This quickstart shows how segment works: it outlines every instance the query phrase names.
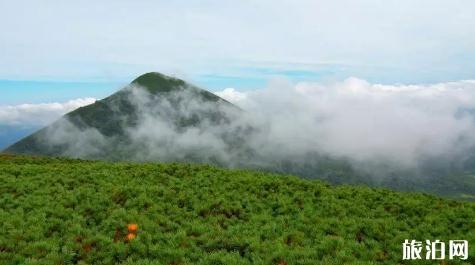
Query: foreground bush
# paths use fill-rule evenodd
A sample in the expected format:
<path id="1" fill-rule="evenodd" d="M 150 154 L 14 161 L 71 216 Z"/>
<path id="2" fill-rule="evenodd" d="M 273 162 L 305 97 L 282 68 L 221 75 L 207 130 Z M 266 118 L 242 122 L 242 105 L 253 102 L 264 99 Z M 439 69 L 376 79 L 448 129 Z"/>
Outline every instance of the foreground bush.
<path id="1" fill-rule="evenodd" d="M 470 241 L 469 261 L 446 261 L 442 264 L 475 264 L 475 204 L 448 200 L 422 194 L 399 193 L 386 190 L 351 186 L 330 186 L 319 181 L 302 180 L 295 177 L 274 175 L 257 172 L 219 169 L 214 167 L 180 164 L 148 164 L 114 163 L 1 155 L 0 160 L 0 264 L 266 264 L 435 264 L 429 261 L 402 261 L 402 243 L 405 239 L 436 240 L 466 239 Z M 129 224 L 137 224 L 136 237 L 127 240 Z"/>

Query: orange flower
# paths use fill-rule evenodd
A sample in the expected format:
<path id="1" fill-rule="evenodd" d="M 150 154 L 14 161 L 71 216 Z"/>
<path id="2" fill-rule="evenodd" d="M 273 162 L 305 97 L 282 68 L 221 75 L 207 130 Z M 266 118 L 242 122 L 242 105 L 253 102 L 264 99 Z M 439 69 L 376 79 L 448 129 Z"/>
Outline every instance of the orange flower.
<path id="1" fill-rule="evenodd" d="M 132 224 L 128 224 L 128 229 L 129 233 L 136 233 L 138 229 L 138 225 L 134 223 L 130 223 Z"/>
<path id="2" fill-rule="evenodd" d="M 132 233 L 128 233 L 130 234 L 127 234 L 126 239 L 126 241 L 130 241 L 134 239 L 136 236 L 136 235 Z"/>

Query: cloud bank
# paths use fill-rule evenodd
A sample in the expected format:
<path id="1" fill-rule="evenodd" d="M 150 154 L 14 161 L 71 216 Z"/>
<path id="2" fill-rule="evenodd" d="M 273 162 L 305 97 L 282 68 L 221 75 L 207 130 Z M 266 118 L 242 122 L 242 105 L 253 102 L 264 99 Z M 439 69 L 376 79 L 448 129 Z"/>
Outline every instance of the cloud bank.
<path id="1" fill-rule="evenodd" d="M 80 98 L 61 103 L 55 102 L 56 103 L 25 104 L 5 106 L 0 106 L 0 125 L 17 126 L 44 126 L 56 120 L 66 113 L 83 106 L 94 103 L 97 100 L 93 98 Z"/>
<path id="2" fill-rule="evenodd" d="M 229 65 L 247 68 L 285 65 L 285 69 L 295 69 L 295 65 L 318 72 L 344 72 L 335 78 L 353 75 L 398 82 L 425 81 L 472 78 L 475 67 L 475 17 L 473 13 L 475 2 L 470 0 L 447 1 L 441 0 L 397 1 L 357 0 L 305 0 L 217 1 L 213 0 L 191 1 L 147 1 L 143 2 L 107 0 L 99 1 L 70 1 L 46 0 L 42 1 L 19 0 L 15 1 L 0 1 L 0 8 L 3 12 L 0 18 L 0 79 L 88 79 L 102 76 L 112 80 L 126 76 L 131 77 L 152 69 L 163 72 L 196 76 L 207 73 L 232 74 L 237 68 Z M 332 66 L 320 71 L 322 64 Z"/>
<path id="3" fill-rule="evenodd" d="M 475 81 L 471 80 L 425 85 L 389 85 L 373 84 L 357 78 L 351 78 L 333 84 L 306 83 L 290 84 L 283 80 L 275 80 L 265 89 L 248 92 L 241 92 L 229 89 L 216 93 L 241 107 L 254 115 L 259 116 L 268 121 L 269 126 L 267 139 L 269 146 L 282 146 L 282 152 L 298 152 L 302 154 L 314 150 L 340 157 L 345 157 L 355 161 L 387 161 L 408 167 L 415 167 L 425 157 L 458 157 L 475 146 Z"/>

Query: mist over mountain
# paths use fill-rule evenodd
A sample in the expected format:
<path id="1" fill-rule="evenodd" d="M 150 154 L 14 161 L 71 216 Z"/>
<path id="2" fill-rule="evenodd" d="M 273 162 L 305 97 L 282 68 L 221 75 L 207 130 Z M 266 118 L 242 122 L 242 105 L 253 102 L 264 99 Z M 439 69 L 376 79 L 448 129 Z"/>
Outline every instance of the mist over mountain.
<path id="1" fill-rule="evenodd" d="M 22 153 L 63 156 L 70 156 L 84 158 L 121 159 L 134 159 L 145 158 L 146 154 L 138 154 L 138 149 L 131 146 L 133 141 L 145 136 L 144 127 L 152 116 L 158 124 L 166 123 L 168 129 L 182 132 L 189 127 L 195 127 L 201 124 L 217 125 L 226 122 L 225 111 L 231 113 L 230 109 L 239 110 L 231 104 L 213 94 L 190 85 L 181 80 L 167 77 L 157 73 L 151 73 L 140 76 L 129 85 L 111 96 L 87 106 L 79 108 L 67 114 L 59 120 L 11 146 L 6 151 L 16 153 Z M 122 157 L 122 152 L 128 153 Z M 132 150 L 137 150 L 131 154 Z"/>
<path id="2" fill-rule="evenodd" d="M 459 110 L 460 122 L 441 115 L 438 119 L 431 120 L 423 114 L 408 108 L 406 115 L 413 115 L 415 123 L 429 120 L 433 124 L 449 124 L 452 128 L 432 137 L 433 128 L 422 126 L 408 132 L 392 124 L 399 114 L 390 111 L 383 100 L 368 103 L 351 97 L 336 97 L 331 99 L 332 94 L 318 94 L 319 88 L 302 85 L 299 90 L 318 90 L 313 94 L 300 94 L 285 89 L 285 82 L 280 82 L 263 91 L 238 97 L 239 107 L 211 93 L 180 80 L 157 73 L 147 73 L 137 78 L 129 85 L 109 97 L 68 113 L 59 120 L 9 147 L 5 151 L 11 153 L 63 156 L 90 159 L 147 161 L 170 161 L 208 163 L 222 166 L 261 169 L 275 172 L 295 174 L 302 177 L 324 179 L 334 183 L 362 183 L 406 190 L 423 190 L 451 196 L 464 196 L 470 198 L 475 195 L 474 162 L 474 140 L 470 133 L 474 127 L 465 112 Z M 356 80 L 348 80 L 357 83 L 355 87 L 363 90 L 368 85 Z M 401 105 L 411 103 L 404 98 L 400 98 Z M 346 93 L 337 89 L 335 93 Z"/>

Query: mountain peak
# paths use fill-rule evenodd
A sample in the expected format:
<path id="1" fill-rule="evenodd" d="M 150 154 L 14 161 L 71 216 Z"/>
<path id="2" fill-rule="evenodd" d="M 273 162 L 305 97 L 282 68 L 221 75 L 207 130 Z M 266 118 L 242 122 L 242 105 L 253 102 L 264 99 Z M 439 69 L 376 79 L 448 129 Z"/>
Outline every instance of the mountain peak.
<path id="1" fill-rule="evenodd" d="M 87 106 L 82 107 L 68 113 L 64 117 L 52 124 L 24 138 L 6 149 L 7 152 L 16 153 L 25 153 L 58 156 L 67 156 L 71 155 L 89 158 L 103 158 L 120 159 L 125 149 L 136 152 L 128 132 L 137 126 L 143 110 L 149 116 L 159 115 L 161 120 L 166 120 L 170 128 L 178 128 L 195 127 L 202 122 L 206 124 L 216 124 L 223 120 L 229 120 L 222 108 L 226 107 L 238 110 L 235 106 L 210 92 L 190 84 L 180 79 L 153 72 L 142 75 L 133 80 L 130 85 L 105 98 Z M 147 90 L 151 94 L 150 99 L 151 104 L 143 104 L 139 107 L 134 95 L 131 91 L 135 85 Z M 84 137 L 85 141 L 94 141 L 90 148 L 85 148 L 85 154 L 81 153 L 83 149 L 78 148 L 75 137 Z M 183 107 L 193 101 L 193 106 L 199 106 L 206 102 L 210 108 L 197 108 L 196 112 L 191 113 L 188 107 Z M 103 151 L 93 148 L 98 142 L 105 143 Z M 174 109 L 172 114 L 168 111 L 160 111 L 166 109 L 171 105 Z M 57 139 L 50 135 L 62 135 Z M 93 136 L 89 137 L 89 132 L 93 132 Z M 184 92 L 190 92 L 182 94 L 174 92 Z"/>
<path id="2" fill-rule="evenodd" d="M 169 92 L 176 89 L 181 88 L 187 85 L 185 81 L 156 72 L 150 72 L 142 75 L 133 80 L 131 84 L 140 86 L 146 88 L 149 92 L 153 93 L 164 92 Z"/>

